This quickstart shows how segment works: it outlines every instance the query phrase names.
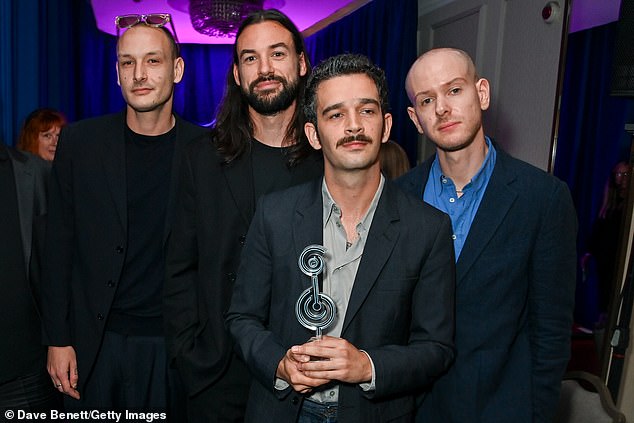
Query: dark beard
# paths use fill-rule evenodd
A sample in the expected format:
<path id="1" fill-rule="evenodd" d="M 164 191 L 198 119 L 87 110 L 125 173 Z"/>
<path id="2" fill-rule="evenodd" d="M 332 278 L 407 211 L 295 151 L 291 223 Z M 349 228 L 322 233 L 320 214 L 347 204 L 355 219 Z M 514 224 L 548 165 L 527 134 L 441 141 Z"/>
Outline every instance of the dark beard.
<path id="1" fill-rule="evenodd" d="M 293 81 L 289 83 L 286 79 L 278 76 L 272 76 L 268 77 L 261 77 L 252 82 L 249 86 L 248 91 L 242 89 L 249 105 L 258 113 L 265 116 L 269 116 L 274 115 L 289 108 L 297 98 L 298 92 L 298 84 L 297 80 Z M 282 85 L 282 89 L 278 94 L 270 96 L 266 96 L 267 90 L 259 94 L 254 91 L 256 84 L 271 80 L 279 81 Z"/>

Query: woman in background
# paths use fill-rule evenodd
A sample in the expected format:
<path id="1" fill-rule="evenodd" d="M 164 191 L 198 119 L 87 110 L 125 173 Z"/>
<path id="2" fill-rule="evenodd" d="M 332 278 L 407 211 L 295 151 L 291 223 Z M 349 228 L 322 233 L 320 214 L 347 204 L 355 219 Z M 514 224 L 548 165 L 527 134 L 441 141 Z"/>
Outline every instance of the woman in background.
<path id="1" fill-rule="evenodd" d="M 388 179 L 395 179 L 407 172 L 410 168 L 410 164 L 406 153 L 402 147 L 393 140 L 389 140 L 381 145 L 379 156 L 381 170 Z"/>
<path id="2" fill-rule="evenodd" d="M 46 108 L 41 108 L 34 111 L 27 117 L 19 137 L 18 145 L 18 149 L 29 152 L 36 155 L 49 162 L 53 160 L 61 128 L 66 125 L 66 120 L 63 114 L 55 110 Z"/>

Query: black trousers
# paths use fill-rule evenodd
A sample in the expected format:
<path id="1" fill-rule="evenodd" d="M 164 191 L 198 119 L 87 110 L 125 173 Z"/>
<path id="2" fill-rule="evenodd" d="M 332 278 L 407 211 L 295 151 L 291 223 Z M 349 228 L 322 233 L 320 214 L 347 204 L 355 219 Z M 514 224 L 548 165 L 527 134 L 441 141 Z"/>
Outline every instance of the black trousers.
<path id="1" fill-rule="evenodd" d="M 244 362 L 234 355 L 225 373 L 219 381 L 187 400 L 188 423 L 242 423 L 244 419 L 250 384 L 250 375 Z M 262 416 L 263 421 L 267 421 L 266 416 Z"/>
<path id="2" fill-rule="evenodd" d="M 54 409 L 57 410 L 62 410 L 62 400 L 61 395 L 54 387 L 51 379 L 45 369 L 43 369 L 35 373 L 23 376 L 0 385 L 0 422 L 5 422 L 14 421 L 18 419 L 20 411 L 33 413 L 40 412 L 44 412 L 50 416 L 50 410 Z M 45 419 L 40 421 L 51 421 Z M 14 412 L 12 419 L 7 418 L 12 416 Z"/>
<path id="3" fill-rule="evenodd" d="M 124 335 L 106 331 L 94 368 L 80 393 L 82 399 L 78 401 L 65 395 L 64 402 L 67 411 L 76 411 L 92 409 L 107 411 L 119 411 L 152 412 L 167 413 L 169 400 L 168 374 L 165 342 L 163 337 Z M 82 376 L 82 369 L 78 368 L 80 381 Z"/>

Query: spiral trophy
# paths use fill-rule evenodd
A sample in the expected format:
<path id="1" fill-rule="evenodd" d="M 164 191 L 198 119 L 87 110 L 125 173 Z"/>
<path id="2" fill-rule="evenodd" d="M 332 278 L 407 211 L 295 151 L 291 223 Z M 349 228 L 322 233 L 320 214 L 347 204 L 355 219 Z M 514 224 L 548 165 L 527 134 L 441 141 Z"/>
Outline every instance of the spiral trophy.
<path id="1" fill-rule="evenodd" d="M 323 330 L 329 326 L 334 322 L 336 315 L 336 306 L 331 297 L 319 291 L 319 281 L 318 276 L 323 272 L 325 265 L 324 258 L 325 248 L 320 245 L 309 245 L 302 252 L 299 258 L 298 263 L 300 269 L 303 273 L 311 278 L 311 287 L 305 290 L 297 300 L 295 310 L 297 319 L 301 325 L 310 330 L 315 330 L 315 339 L 321 339 Z"/>

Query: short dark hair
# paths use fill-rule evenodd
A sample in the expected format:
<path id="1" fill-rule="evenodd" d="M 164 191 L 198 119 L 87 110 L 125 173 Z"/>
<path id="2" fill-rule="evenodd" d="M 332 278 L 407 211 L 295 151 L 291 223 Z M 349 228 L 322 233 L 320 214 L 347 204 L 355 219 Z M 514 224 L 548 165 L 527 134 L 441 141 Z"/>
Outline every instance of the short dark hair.
<path id="1" fill-rule="evenodd" d="M 162 31 L 166 35 L 170 47 L 171 55 L 172 60 L 176 60 L 179 57 L 181 57 L 180 52 L 180 47 L 171 31 L 164 26 L 158 27 L 147 25 L 142 22 L 140 22 L 135 25 L 131 27 L 126 29 L 126 31 L 131 28 L 141 25 L 145 25 L 146 27 L 158 29 Z M 119 41 L 125 32 L 117 39 L 116 51 L 118 55 L 119 45 Z"/>
<path id="2" fill-rule="evenodd" d="M 225 95 L 219 107 L 213 133 L 217 148 L 224 161 L 228 163 L 239 157 L 250 149 L 253 128 L 248 111 L 248 103 L 240 87 L 235 81 L 233 75 L 233 70 L 230 66 L 227 76 Z M 241 34 L 248 27 L 255 24 L 271 21 L 279 23 L 291 34 L 295 51 L 298 55 L 303 55 L 307 70 L 306 75 L 299 77 L 298 86 L 298 95 L 294 114 L 284 136 L 283 145 L 290 145 L 287 154 L 287 162 L 289 166 L 293 166 L 313 152 L 305 136 L 303 128 L 304 118 L 300 104 L 306 81 L 311 70 L 310 62 L 301 33 L 292 21 L 281 12 L 275 9 L 269 9 L 253 12 L 241 24 L 236 34 L 233 55 L 233 59 L 235 66 L 239 64 L 237 44 Z"/>
<path id="3" fill-rule="evenodd" d="M 388 87 L 384 71 L 380 68 L 372 63 L 369 58 L 363 55 L 346 53 L 331 57 L 325 60 L 315 67 L 307 82 L 304 94 L 303 111 L 307 121 L 316 125 L 317 123 L 316 98 L 316 92 L 319 84 L 325 81 L 339 76 L 357 74 L 362 74 L 366 75 L 372 79 L 376 85 L 379 96 L 379 101 L 382 113 L 387 113 L 389 110 Z"/>

